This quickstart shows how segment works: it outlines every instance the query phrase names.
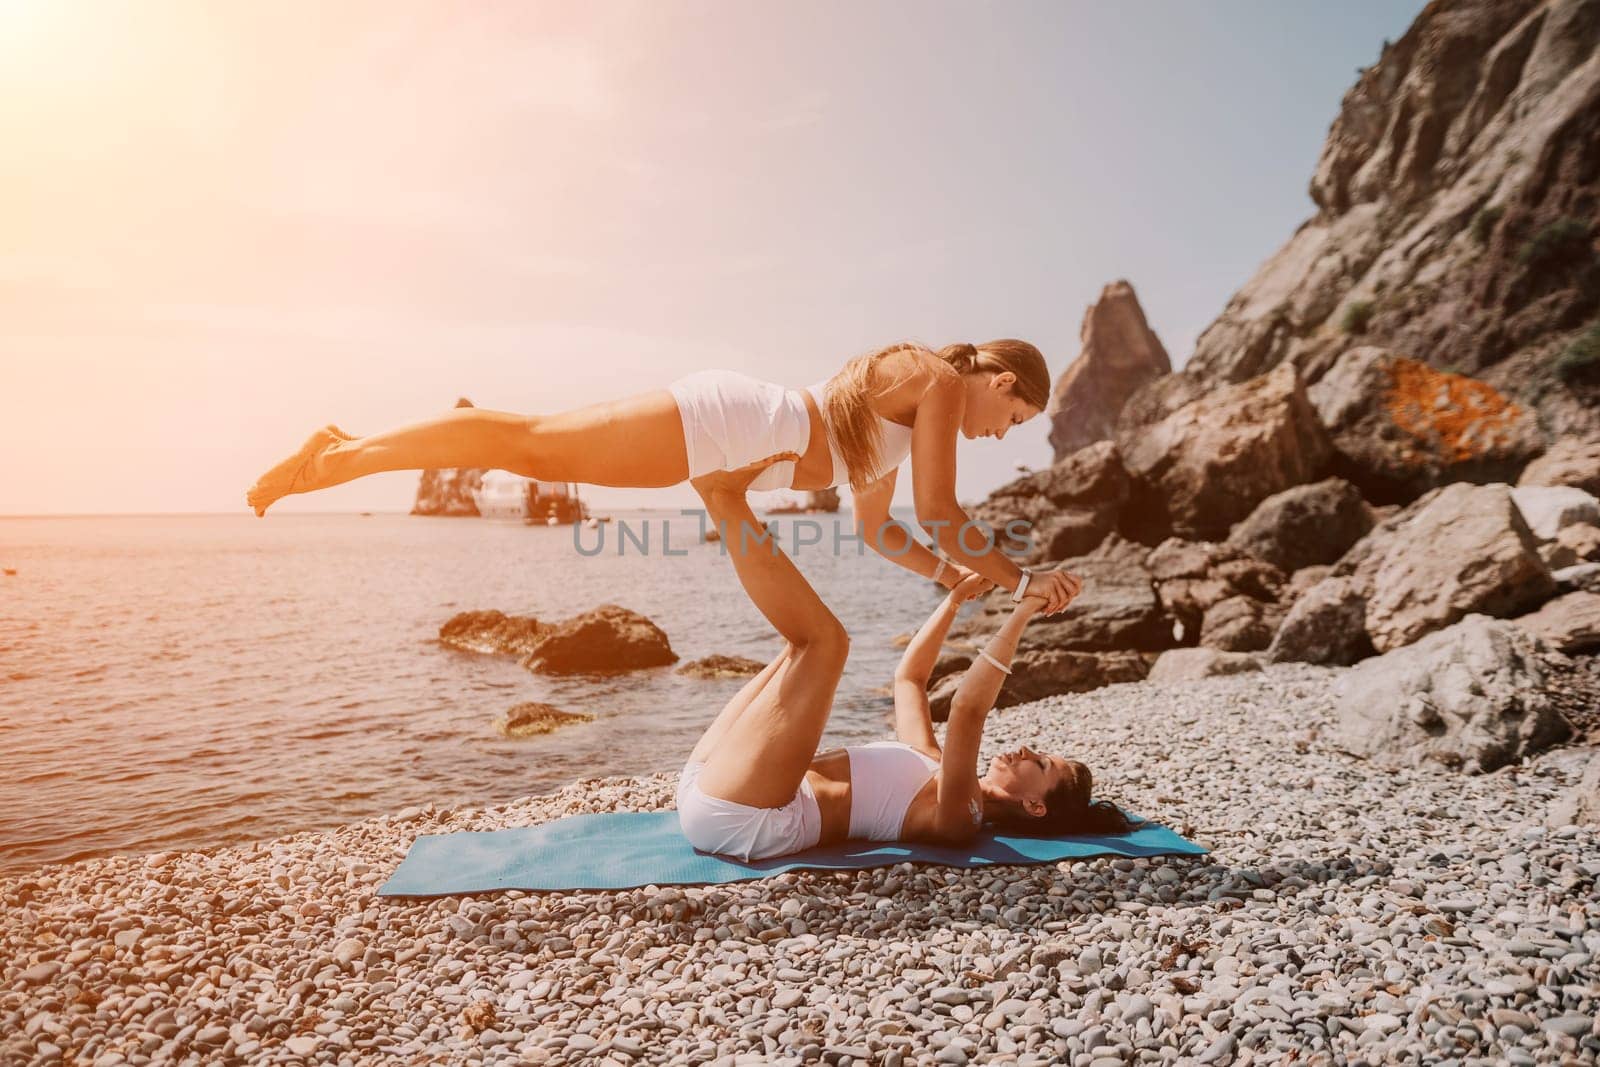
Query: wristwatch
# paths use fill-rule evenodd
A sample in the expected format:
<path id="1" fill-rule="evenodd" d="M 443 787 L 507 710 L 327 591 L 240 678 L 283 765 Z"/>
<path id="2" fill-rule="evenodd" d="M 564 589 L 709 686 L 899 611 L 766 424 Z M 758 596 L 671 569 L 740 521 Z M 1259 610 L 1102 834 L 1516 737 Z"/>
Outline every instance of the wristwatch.
<path id="1" fill-rule="evenodd" d="M 1013 592 L 1010 599 L 1014 603 L 1020 602 L 1025 593 L 1033 573 L 1028 568 L 1021 568 L 1021 577 L 1016 588 Z"/>

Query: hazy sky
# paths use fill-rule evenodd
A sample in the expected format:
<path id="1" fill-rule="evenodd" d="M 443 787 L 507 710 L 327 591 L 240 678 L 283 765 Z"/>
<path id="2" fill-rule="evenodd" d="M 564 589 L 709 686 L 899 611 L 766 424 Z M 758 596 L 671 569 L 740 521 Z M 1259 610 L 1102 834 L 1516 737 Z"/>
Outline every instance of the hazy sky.
<path id="1" fill-rule="evenodd" d="M 1077 354 L 1081 315 L 1107 281 L 1126 277 L 1177 363 L 1231 295 L 1312 210 L 1306 184 L 1343 93 L 1423 6 L 1422 0 L 1082 2 L 355 3 L 0 1 L 0 514 L 240 510 L 248 483 L 324 421 L 364 434 L 430 415 L 465 395 L 481 406 L 544 413 L 654 388 L 696 368 L 725 366 L 798 387 L 826 376 L 850 356 L 895 340 L 1032 339 L 1058 375 Z M 966 442 L 960 452 L 959 496 L 971 500 L 1050 455 L 1041 418 L 1001 442 Z M 417 476 L 397 472 L 278 504 L 288 510 L 405 510 Z M 587 492 L 602 507 L 691 503 L 687 489 Z"/>

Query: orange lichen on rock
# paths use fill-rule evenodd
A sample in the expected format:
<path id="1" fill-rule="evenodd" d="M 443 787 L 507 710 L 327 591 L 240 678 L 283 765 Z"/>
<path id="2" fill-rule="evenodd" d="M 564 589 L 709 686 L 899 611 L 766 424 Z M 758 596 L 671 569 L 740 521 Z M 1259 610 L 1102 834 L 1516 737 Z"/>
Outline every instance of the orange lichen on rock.
<path id="1" fill-rule="evenodd" d="M 1516 436 L 1511 425 L 1523 417 L 1523 409 L 1486 382 L 1436 370 L 1416 360 L 1395 357 L 1389 368 L 1393 383 L 1385 396 L 1385 405 L 1393 424 L 1449 463 L 1471 462 L 1510 444 Z"/>

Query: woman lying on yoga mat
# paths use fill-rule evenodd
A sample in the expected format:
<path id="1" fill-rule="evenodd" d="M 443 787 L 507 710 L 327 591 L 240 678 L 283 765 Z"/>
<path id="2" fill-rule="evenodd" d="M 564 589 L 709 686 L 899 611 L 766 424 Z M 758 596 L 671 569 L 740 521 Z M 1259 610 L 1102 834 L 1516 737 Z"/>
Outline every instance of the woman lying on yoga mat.
<path id="1" fill-rule="evenodd" d="M 759 462 L 741 471 L 712 474 L 693 481 L 714 521 L 725 527 L 724 542 L 747 594 L 787 642 L 781 653 L 731 699 L 692 751 L 680 778 L 676 801 L 683 832 L 694 847 L 747 861 L 784 855 L 850 838 L 964 844 L 987 822 L 1000 831 L 1036 836 L 1127 831 L 1132 826 L 1113 804 L 1089 801 L 1092 779 L 1085 764 L 1022 747 L 994 758 L 981 778 L 976 764 L 984 726 L 1024 627 L 1048 602 L 1030 587 L 965 675 L 952 702 L 943 751 L 932 729 L 926 685 L 940 647 L 960 604 L 993 586 L 982 575 L 964 575 L 911 642 L 895 674 L 894 691 L 898 740 L 816 752 L 848 654 L 847 633 L 789 559 L 766 538 L 744 495 L 762 466 Z M 1082 588 L 1080 578 L 1058 570 L 1071 598 Z"/>
<path id="2" fill-rule="evenodd" d="M 331 425 L 313 434 L 300 450 L 265 473 L 246 495 L 258 516 L 284 495 L 314 491 L 382 471 L 439 468 L 499 468 L 541 480 L 636 488 L 666 487 L 719 470 L 731 470 L 780 453 L 797 457 L 766 467 L 750 488 L 808 490 L 850 484 L 858 528 L 881 555 L 950 589 L 960 577 L 899 525 L 888 525 L 898 466 L 910 455 L 917 517 L 946 557 L 1010 590 L 1020 583 L 1023 571 L 975 530 L 959 536 L 969 518 L 955 497 L 956 436 L 1003 438 L 1010 428 L 1041 413 L 1048 399 L 1051 379 L 1038 349 L 1022 340 L 995 340 L 980 346 L 954 345 L 937 352 L 917 345 L 896 345 L 853 360 L 826 382 L 795 390 L 722 369 L 691 374 L 662 389 L 558 414 L 524 415 L 468 407 L 387 433 L 355 439 Z M 1053 612 L 1067 600 L 1065 578 L 1047 573 L 1032 586 Z"/>

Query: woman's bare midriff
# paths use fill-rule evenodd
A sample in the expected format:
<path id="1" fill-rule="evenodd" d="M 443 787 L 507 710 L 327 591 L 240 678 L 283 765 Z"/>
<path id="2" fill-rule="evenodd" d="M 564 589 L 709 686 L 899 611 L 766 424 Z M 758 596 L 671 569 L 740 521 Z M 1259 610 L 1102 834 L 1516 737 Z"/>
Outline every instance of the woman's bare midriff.
<path id="1" fill-rule="evenodd" d="M 851 803 L 851 773 L 849 756 L 843 747 L 816 754 L 806 775 L 817 801 L 821 817 L 820 845 L 830 845 L 846 840 L 849 832 Z M 937 773 L 931 777 L 908 807 L 902 826 L 902 838 L 909 840 L 920 839 L 925 836 L 937 803 Z"/>
<path id="2" fill-rule="evenodd" d="M 809 418 L 810 432 L 807 448 L 795 468 L 792 487 L 797 490 L 814 490 L 826 488 L 833 484 L 833 459 L 823 418 L 816 402 L 809 390 L 799 390 L 803 396 Z"/>

